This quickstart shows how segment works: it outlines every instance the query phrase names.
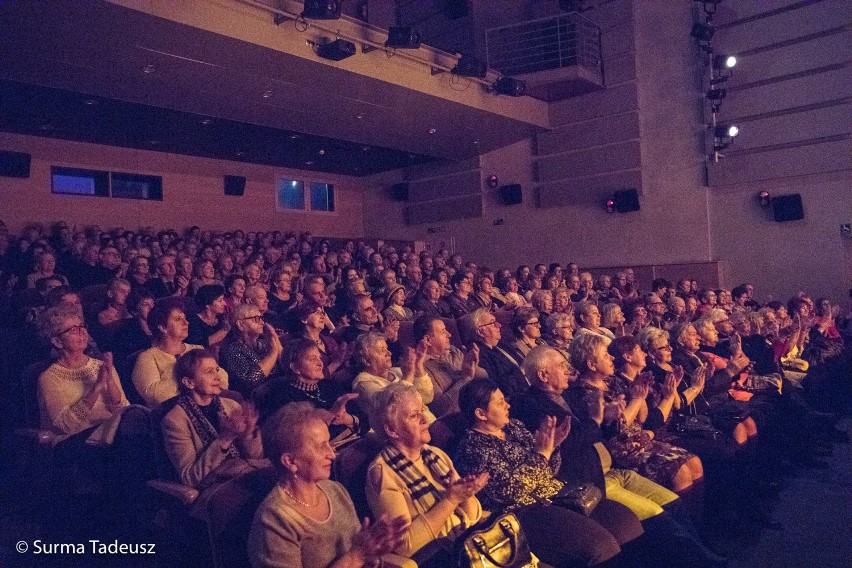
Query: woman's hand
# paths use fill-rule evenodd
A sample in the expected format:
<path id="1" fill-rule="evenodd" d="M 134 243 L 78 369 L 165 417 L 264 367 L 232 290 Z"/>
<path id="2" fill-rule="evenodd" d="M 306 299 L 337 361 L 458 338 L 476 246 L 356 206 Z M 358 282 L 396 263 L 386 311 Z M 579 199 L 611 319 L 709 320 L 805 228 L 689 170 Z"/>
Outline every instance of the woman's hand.
<path id="1" fill-rule="evenodd" d="M 382 332 L 385 336 L 388 342 L 394 342 L 398 340 L 399 331 L 400 327 L 400 320 L 393 320 L 391 321 L 385 320 L 382 326 Z"/>
<path id="2" fill-rule="evenodd" d="M 282 353 L 283 349 L 280 339 L 278 335 L 273 326 L 268 323 L 264 323 L 264 331 L 269 339 L 270 349 L 271 347 L 271 352 L 275 353 L 276 357 Z"/>
<path id="3" fill-rule="evenodd" d="M 257 428 L 258 414 L 257 410 L 251 402 L 247 402 L 234 410 L 229 414 L 222 410 L 219 415 L 220 427 L 219 441 L 224 449 L 235 440 L 241 438 L 247 438 L 253 436 Z"/>
<path id="4" fill-rule="evenodd" d="M 626 407 L 626 403 L 623 395 L 619 395 L 610 402 L 605 404 L 603 420 L 606 423 L 611 423 L 616 421 L 620 418 Z"/>
<path id="5" fill-rule="evenodd" d="M 400 361 L 400 367 L 403 380 L 408 382 L 412 382 L 415 375 L 415 368 L 417 356 L 414 349 L 409 347 L 403 355 Z"/>
<path id="6" fill-rule="evenodd" d="M 486 471 L 477 475 L 472 475 L 457 479 L 448 483 L 444 493 L 444 498 L 457 505 L 465 502 L 483 488 L 488 483 L 489 475 Z"/>
<path id="7" fill-rule="evenodd" d="M 402 516 L 390 520 L 387 515 L 383 515 L 371 525 L 369 519 L 365 518 L 358 533 L 354 537 L 350 554 L 354 554 L 364 564 L 375 562 L 384 555 L 396 549 L 400 546 L 411 523 Z"/>
<path id="8" fill-rule="evenodd" d="M 677 388 L 678 382 L 675 377 L 674 373 L 667 373 L 664 381 L 662 385 L 662 394 L 664 399 L 669 399 L 674 397 L 677 392 Z"/>
<path id="9" fill-rule="evenodd" d="M 552 416 L 547 416 L 542 422 L 534 434 L 535 450 L 549 460 L 556 447 L 556 418 Z"/>
<path id="10" fill-rule="evenodd" d="M 346 406 L 349 401 L 356 399 L 359 395 L 356 393 L 346 393 L 336 399 L 330 410 L 330 416 L 331 418 L 329 424 L 336 425 L 343 425 L 353 429 L 355 422 L 354 417 L 347 412 Z"/>
<path id="11" fill-rule="evenodd" d="M 630 390 L 630 396 L 631 400 L 639 399 L 643 400 L 647 397 L 650 390 L 650 385 L 643 374 L 640 375 L 632 382 Z"/>
<path id="12" fill-rule="evenodd" d="M 428 345 L 429 342 L 428 337 L 423 337 L 418 343 L 415 351 L 414 376 L 420 377 L 426 374 L 425 363 L 427 357 Z"/>
<path id="13" fill-rule="evenodd" d="M 97 382 L 102 383 L 104 388 L 102 392 L 108 405 L 116 405 L 122 402 L 123 394 L 120 385 L 115 379 L 113 374 L 114 370 L 113 356 L 111 352 L 105 352 L 103 355 L 103 362 L 99 371 Z"/>

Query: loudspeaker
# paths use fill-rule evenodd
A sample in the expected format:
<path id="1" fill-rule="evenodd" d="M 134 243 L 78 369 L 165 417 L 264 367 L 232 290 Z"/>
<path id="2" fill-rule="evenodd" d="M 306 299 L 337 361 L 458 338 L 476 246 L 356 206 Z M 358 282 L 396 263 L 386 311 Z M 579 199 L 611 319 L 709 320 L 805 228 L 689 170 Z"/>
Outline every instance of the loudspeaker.
<path id="1" fill-rule="evenodd" d="M 335 40 L 317 47 L 316 52 L 319 56 L 334 61 L 340 61 L 356 54 L 356 47 L 354 43 L 343 39 L 337 39 Z"/>
<path id="2" fill-rule="evenodd" d="M 635 188 L 620 190 L 613 193 L 613 198 L 615 210 L 620 213 L 626 213 L 640 210 L 640 206 L 638 192 Z"/>
<path id="3" fill-rule="evenodd" d="M 304 3 L 304 9 L 301 15 L 303 18 L 319 20 L 335 20 L 341 18 L 342 0 L 306 0 Z"/>
<path id="4" fill-rule="evenodd" d="M 243 196 L 245 188 L 246 177 L 240 176 L 224 176 L 224 194 L 231 196 Z"/>
<path id="5" fill-rule="evenodd" d="M 390 188 L 390 193 L 393 200 L 403 202 L 409 200 L 409 182 L 402 182 L 394 185 Z"/>
<path id="6" fill-rule="evenodd" d="M 7 151 L 0 151 L 0 176 L 4 177 L 27 178 L 30 176 L 31 155 L 27 153 L 23 153 Z"/>
<path id="7" fill-rule="evenodd" d="M 502 200 L 505 205 L 514 205 L 521 204 L 523 200 L 522 187 L 520 184 L 511 184 L 509 185 L 501 186 L 499 189 L 500 195 Z"/>
<path id="8" fill-rule="evenodd" d="M 774 220 L 777 222 L 800 220 L 804 218 L 803 204 L 800 194 L 791 194 L 789 195 L 784 195 L 773 198 L 771 203 L 772 205 Z"/>

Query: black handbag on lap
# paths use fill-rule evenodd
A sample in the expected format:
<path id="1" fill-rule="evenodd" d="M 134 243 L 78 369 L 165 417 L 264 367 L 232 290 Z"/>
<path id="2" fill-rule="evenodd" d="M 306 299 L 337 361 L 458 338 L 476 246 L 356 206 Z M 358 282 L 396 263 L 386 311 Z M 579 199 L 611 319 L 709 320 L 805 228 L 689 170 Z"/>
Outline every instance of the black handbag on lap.
<path id="1" fill-rule="evenodd" d="M 517 518 L 514 514 L 508 513 L 500 516 L 493 517 L 472 527 L 457 539 L 458 551 L 458 568 L 537 568 L 538 560 L 531 552 L 526 537 L 521 528 Z"/>
<path id="2" fill-rule="evenodd" d="M 584 484 L 573 487 L 565 487 L 556 495 L 550 499 L 554 505 L 566 508 L 587 516 L 591 515 L 597 505 L 603 497 L 602 491 L 596 486 L 592 484 Z"/>

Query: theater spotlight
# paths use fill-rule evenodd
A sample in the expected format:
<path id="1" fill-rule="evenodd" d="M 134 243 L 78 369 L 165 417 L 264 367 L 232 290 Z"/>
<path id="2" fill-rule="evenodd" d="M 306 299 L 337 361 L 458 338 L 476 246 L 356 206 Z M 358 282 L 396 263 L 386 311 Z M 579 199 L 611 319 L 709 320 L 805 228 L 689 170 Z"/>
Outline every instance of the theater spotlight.
<path id="1" fill-rule="evenodd" d="M 706 96 L 707 100 L 713 101 L 717 103 L 724 99 L 726 95 L 726 90 L 724 89 L 715 88 L 707 91 Z"/>
<path id="2" fill-rule="evenodd" d="M 323 58 L 335 61 L 340 61 L 356 54 L 356 47 L 354 43 L 343 39 L 337 39 L 328 43 L 316 46 L 316 54 Z"/>
<path id="3" fill-rule="evenodd" d="M 501 77 L 495 81 L 492 86 L 493 91 L 500 94 L 517 97 L 525 95 L 526 83 L 522 80 L 516 79 L 509 77 Z"/>
<path id="4" fill-rule="evenodd" d="M 388 38 L 385 44 L 385 48 L 404 49 L 417 49 L 421 46 L 420 34 L 411 27 L 402 27 L 394 26 L 389 28 Z"/>
<path id="5" fill-rule="evenodd" d="M 738 127 L 734 125 L 719 125 L 714 128 L 714 136 L 718 138 L 733 138 L 737 136 L 739 132 Z"/>
<path id="6" fill-rule="evenodd" d="M 341 15 L 342 0 L 305 0 L 304 7 L 301 17 L 306 19 L 323 20 L 333 20 L 340 19 Z"/>
<path id="7" fill-rule="evenodd" d="M 712 58 L 712 65 L 713 71 L 711 75 L 712 77 L 710 83 L 712 84 L 716 84 L 724 82 L 733 75 L 733 69 L 737 63 L 736 57 L 731 55 L 714 55 Z"/>
<path id="8" fill-rule="evenodd" d="M 762 208 L 768 208 L 771 204 L 771 197 L 768 191 L 760 191 L 757 197 L 759 203 Z"/>
<path id="9" fill-rule="evenodd" d="M 485 78 L 487 74 L 487 65 L 481 61 L 472 56 L 466 55 L 462 55 L 455 66 L 451 71 L 452 74 L 466 77 Z"/>
<path id="10" fill-rule="evenodd" d="M 606 212 L 610 214 L 614 213 L 616 209 L 615 204 L 615 200 L 612 198 L 610 198 L 606 200 L 605 206 Z"/>

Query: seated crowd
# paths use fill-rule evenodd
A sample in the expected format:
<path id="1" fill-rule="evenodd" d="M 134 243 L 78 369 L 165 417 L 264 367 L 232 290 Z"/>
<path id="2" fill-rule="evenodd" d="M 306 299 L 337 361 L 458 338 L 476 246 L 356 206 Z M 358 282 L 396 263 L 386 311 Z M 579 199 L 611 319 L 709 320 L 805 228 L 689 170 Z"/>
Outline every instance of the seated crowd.
<path id="1" fill-rule="evenodd" d="M 0 224 L 0 311 L 4 327 L 15 330 L 14 380 L 38 368 L 37 385 L 19 384 L 5 393 L 26 402 L 30 386 L 37 401 L 41 429 L 50 432 L 60 463 L 102 477 L 117 519 L 127 518 L 130 529 L 155 468 L 151 431 L 171 466 L 171 480 L 199 490 L 189 515 L 206 521 L 206 499 L 221 485 L 255 470 L 274 467 L 277 483 L 259 507 L 246 536 L 252 566 L 363 566 L 393 552 L 425 566 L 454 566 L 457 537 L 488 516 L 515 513 L 536 557 L 550 566 L 726 566 L 725 550 L 709 550 L 697 532 L 718 523 L 768 523 L 766 507 L 790 465 L 818 467 L 844 433 L 833 428 L 832 412 L 849 410 L 849 320 L 827 301 L 801 293 L 785 302 L 757 303 L 751 284 L 713 291 L 686 277 L 675 284 L 658 278 L 642 291 L 632 268 L 595 278 L 572 263 L 490 270 L 443 250 L 432 253 L 347 241 L 334 249 L 329 241 L 279 232 L 137 231 L 87 229 L 77 234 L 61 222 L 48 233 L 35 224 L 15 238 Z M 359 476 L 333 475 L 335 455 L 365 455 Z M 579 491 L 597 492 L 601 499 L 584 510 L 569 499 Z M 364 506 L 374 520 L 358 521 Z"/>

